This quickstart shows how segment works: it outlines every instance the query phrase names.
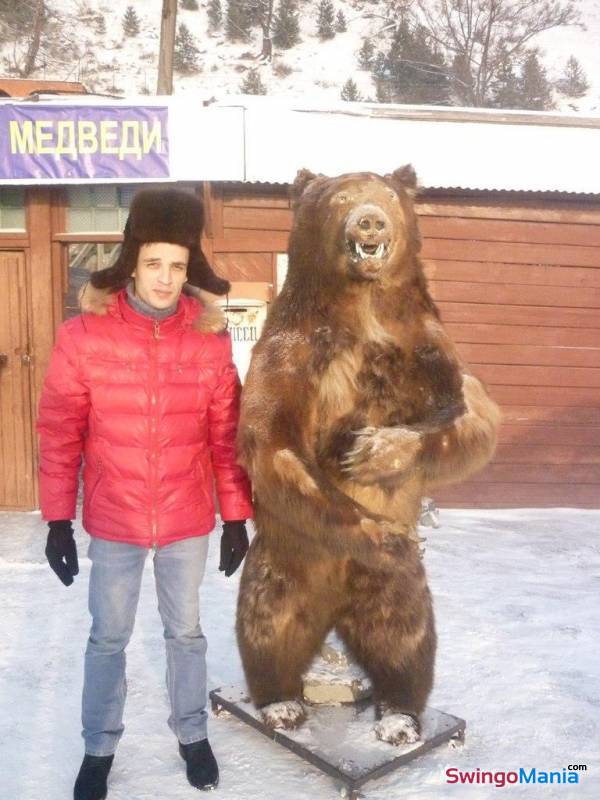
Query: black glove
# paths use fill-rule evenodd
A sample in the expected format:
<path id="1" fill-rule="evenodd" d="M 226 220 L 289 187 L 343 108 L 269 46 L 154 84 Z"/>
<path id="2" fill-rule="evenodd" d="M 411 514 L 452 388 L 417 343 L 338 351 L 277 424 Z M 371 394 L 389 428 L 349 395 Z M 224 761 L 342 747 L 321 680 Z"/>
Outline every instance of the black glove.
<path id="1" fill-rule="evenodd" d="M 66 587 L 73 583 L 73 578 L 79 572 L 77 551 L 70 520 L 59 520 L 48 522 L 49 530 L 45 552 L 48 561 L 51 568 Z"/>
<path id="2" fill-rule="evenodd" d="M 225 576 L 229 577 L 237 570 L 246 554 L 249 546 L 248 536 L 245 525 L 245 520 L 239 521 L 226 521 L 223 525 L 223 532 L 221 540 L 221 550 L 219 570 L 225 572 Z"/>

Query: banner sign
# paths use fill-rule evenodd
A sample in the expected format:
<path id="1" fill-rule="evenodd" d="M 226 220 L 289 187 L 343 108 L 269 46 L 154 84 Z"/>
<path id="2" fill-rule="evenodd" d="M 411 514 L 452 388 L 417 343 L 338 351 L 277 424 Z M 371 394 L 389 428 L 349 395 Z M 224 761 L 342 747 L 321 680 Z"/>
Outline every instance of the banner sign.
<path id="1" fill-rule="evenodd" d="M 29 106 L 8 104 L 0 106 L 0 179 L 150 179 L 169 178 L 168 108 L 164 106 L 33 105 Z"/>

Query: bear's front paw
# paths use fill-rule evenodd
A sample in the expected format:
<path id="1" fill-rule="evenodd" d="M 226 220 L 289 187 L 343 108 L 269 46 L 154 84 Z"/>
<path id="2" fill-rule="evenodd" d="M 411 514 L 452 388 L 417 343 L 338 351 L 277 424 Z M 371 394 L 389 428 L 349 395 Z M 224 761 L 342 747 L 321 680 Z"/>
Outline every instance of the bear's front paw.
<path id="1" fill-rule="evenodd" d="M 359 483 L 370 484 L 389 477 L 400 476 L 411 467 L 422 446 L 422 436 L 420 432 L 412 430 L 406 427 L 384 428 L 367 427 L 354 432 L 356 436 L 354 444 L 341 460 L 341 470 L 344 475 Z"/>
<path id="2" fill-rule="evenodd" d="M 402 713 L 387 712 L 379 722 L 375 725 L 374 730 L 377 738 L 382 741 L 395 745 L 412 744 L 420 741 L 420 726 L 418 720 L 411 715 Z"/>
<path id="3" fill-rule="evenodd" d="M 306 713 L 301 703 L 297 701 L 290 700 L 272 703 L 261 708 L 260 711 L 264 724 L 271 729 L 280 728 L 291 730 L 300 726 L 306 720 Z"/>

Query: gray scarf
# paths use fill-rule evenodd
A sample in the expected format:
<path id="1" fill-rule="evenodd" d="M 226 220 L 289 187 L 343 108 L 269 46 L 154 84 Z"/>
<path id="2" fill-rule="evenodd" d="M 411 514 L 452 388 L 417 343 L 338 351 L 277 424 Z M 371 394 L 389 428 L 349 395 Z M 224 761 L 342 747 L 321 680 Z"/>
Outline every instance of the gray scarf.
<path id="1" fill-rule="evenodd" d="M 130 306 L 139 313 L 156 320 L 162 320 L 174 314 L 177 309 L 177 302 L 171 306 L 164 309 L 158 309 L 151 306 L 144 301 L 135 294 L 135 288 L 134 281 L 130 280 L 126 287 L 127 297 Z"/>

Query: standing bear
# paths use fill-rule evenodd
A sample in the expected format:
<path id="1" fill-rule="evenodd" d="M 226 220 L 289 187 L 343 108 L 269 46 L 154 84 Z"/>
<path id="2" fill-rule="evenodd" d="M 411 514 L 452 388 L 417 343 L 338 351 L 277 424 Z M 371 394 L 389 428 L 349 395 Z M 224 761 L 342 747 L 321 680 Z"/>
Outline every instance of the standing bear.
<path id="1" fill-rule="evenodd" d="M 480 382 L 468 372 L 445 331 L 428 290 L 419 256 L 420 241 L 413 201 L 416 190 L 415 171 L 407 165 L 385 177 L 362 172 L 331 178 L 301 170 L 294 183 L 295 215 L 289 243 L 289 272 L 254 351 L 243 393 L 238 441 L 240 460 L 254 483 L 256 531 L 241 578 L 237 615 L 238 642 L 250 694 L 268 726 L 294 728 L 306 718 L 301 701 L 302 678 L 329 631 L 334 629 L 372 681 L 377 720 L 374 733 L 394 745 L 419 739 L 419 717 L 432 687 L 436 641 L 432 603 L 415 534 L 423 496 L 439 485 L 462 480 L 485 465 L 494 451 L 499 412 Z"/>

